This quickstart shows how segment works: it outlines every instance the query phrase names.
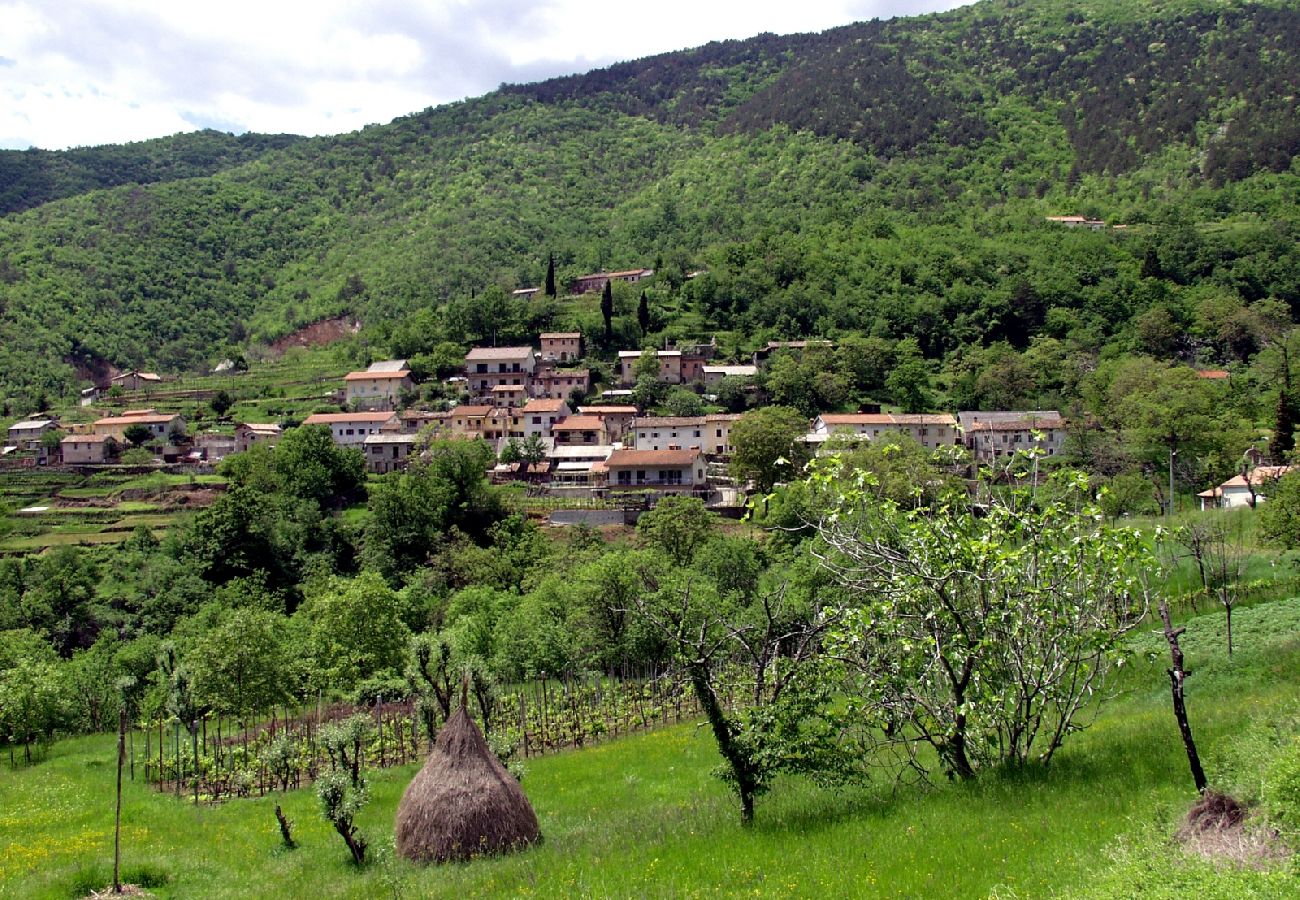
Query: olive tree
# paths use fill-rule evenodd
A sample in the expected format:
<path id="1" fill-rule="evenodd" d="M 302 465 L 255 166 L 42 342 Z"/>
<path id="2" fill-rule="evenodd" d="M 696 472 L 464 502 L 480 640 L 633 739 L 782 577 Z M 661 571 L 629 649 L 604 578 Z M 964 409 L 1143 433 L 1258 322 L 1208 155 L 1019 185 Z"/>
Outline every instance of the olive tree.
<path id="1" fill-rule="evenodd" d="M 931 507 L 905 508 L 875 490 L 868 472 L 847 479 L 824 470 L 812 476 L 821 498 L 814 552 L 831 576 L 855 597 L 854 608 L 829 637 L 834 651 L 857 670 L 852 705 L 861 725 L 886 746 L 903 750 L 913 769 L 928 775 L 928 766 L 915 750 L 928 745 L 950 777 L 971 778 L 982 768 L 1005 763 L 1024 764 L 1035 757 L 1046 765 L 1068 735 L 1082 727 L 1082 714 L 1119 660 L 1119 641 L 1147 612 L 1147 595 L 1137 575 L 1152 560 L 1134 531 L 1108 527 L 1090 499 L 1085 476 L 1060 472 L 1050 490 L 1008 490 L 974 499 L 957 489 Z"/>

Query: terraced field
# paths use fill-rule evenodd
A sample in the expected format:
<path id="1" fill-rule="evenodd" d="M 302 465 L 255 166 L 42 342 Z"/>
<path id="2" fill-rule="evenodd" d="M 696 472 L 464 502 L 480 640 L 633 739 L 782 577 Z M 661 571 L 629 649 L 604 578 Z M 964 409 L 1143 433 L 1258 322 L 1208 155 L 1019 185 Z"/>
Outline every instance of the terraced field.
<path id="1" fill-rule="evenodd" d="M 24 555 L 59 546 L 88 546 L 118 543 L 127 539 L 138 527 L 145 526 L 158 537 L 189 511 L 209 503 L 216 492 L 224 488 L 224 479 L 215 475 L 160 472 L 142 474 L 131 471 L 102 471 L 86 476 L 64 471 L 0 472 L 0 555 Z"/>

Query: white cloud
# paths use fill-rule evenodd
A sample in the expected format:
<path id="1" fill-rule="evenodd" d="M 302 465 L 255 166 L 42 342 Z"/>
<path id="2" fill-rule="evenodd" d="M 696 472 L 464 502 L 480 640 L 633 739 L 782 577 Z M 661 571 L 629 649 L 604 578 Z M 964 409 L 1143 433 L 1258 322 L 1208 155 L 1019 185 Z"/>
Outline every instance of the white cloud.
<path id="1" fill-rule="evenodd" d="M 57 148 L 144 139 L 207 126 L 235 131 L 339 133 L 442 103 L 490 91 L 503 81 L 527 81 L 726 38 L 744 38 L 760 32 L 818 31 L 866 18 L 931 11 L 958 5 L 957 0 L 806 0 L 802 3 L 572 0 L 341 0 L 225 0 L 222 4 L 168 0 L 0 0 L 0 146 Z"/>

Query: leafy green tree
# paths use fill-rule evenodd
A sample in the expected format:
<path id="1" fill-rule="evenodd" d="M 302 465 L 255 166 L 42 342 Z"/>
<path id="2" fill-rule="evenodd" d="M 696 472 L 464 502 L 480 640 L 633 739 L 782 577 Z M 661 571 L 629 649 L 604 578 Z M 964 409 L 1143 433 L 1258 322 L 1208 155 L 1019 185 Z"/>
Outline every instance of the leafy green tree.
<path id="1" fill-rule="evenodd" d="M 209 402 L 209 405 L 216 416 L 219 418 L 225 415 L 233 405 L 234 401 L 230 394 L 222 388 L 216 392 Z"/>
<path id="2" fill-rule="evenodd" d="M 226 611 L 216 625 L 201 635 L 185 655 L 183 664 L 189 673 L 197 700 L 203 704 L 245 720 L 289 698 L 293 682 L 290 650 L 287 646 L 287 624 L 282 616 L 264 610 L 246 608 Z"/>
<path id="3" fill-rule="evenodd" d="M 690 565 L 697 549 L 705 543 L 715 530 L 716 520 L 700 498 L 670 495 L 661 498 L 652 509 L 642 514 L 637 523 L 637 532 L 645 544 L 664 553 L 679 565 Z"/>
<path id="4" fill-rule="evenodd" d="M 308 625 L 307 649 L 313 675 L 324 686 L 336 691 L 345 691 L 365 680 L 380 675 L 395 675 L 402 671 L 410 633 L 401 618 L 401 604 L 397 594 L 377 573 L 365 572 L 352 579 L 334 578 L 320 591 L 309 596 L 301 611 Z"/>
<path id="5" fill-rule="evenodd" d="M 663 404 L 671 416 L 695 417 L 703 415 L 703 404 L 700 396 L 693 391 L 683 387 L 676 387 L 669 390 Z"/>
<path id="6" fill-rule="evenodd" d="M 760 492 L 769 492 L 777 482 L 797 476 L 807 459 L 806 447 L 800 439 L 808 432 L 808 422 L 798 410 L 777 406 L 768 406 L 745 413 L 732 425 L 731 442 L 734 448 L 731 463 L 731 473 L 740 483 L 752 481 Z"/>
<path id="7" fill-rule="evenodd" d="M 865 442 L 833 436 L 822 452 L 838 460 L 843 477 L 857 481 L 865 488 L 903 507 L 931 505 L 965 487 L 958 475 L 968 461 L 967 455 L 953 446 L 932 450 L 923 447 L 907 434 L 893 433 Z"/>
<path id="8" fill-rule="evenodd" d="M 540 434 L 535 432 L 528 435 L 520 448 L 520 460 L 527 464 L 530 473 L 546 459 L 546 446 Z"/>
<path id="9" fill-rule="evenodd" d="M 334 442 L 327 426 L 299 426 L 288 431 L 272 451 L 275 469 L 285 492 L 295 497 L 313 501 L 323 507 L 339 505 L 358 492 L 365 481 L 365 465 L 363 456 L 355 449 L 338 447 Z"/>
<path id="10" fill-rule="evenodd" d="M 98 603 L 96 589 L 100 570 L 89 555 L 73 547 L 60 547 L 44 554 L 30 571 L 21 600 L 21 607 L 25 625 L 45 632 L 60 655 L 67 657 L 75 650 L 91 647 L 108 613 Z"/>
<path id="11" fill-rule="evenodd" d="M 153 434 L 147 425 L 136 423 L 126 427 L 123 432 L 123 438 L 133 447 L 139 447 L 152 440 Z"/>
<path id="12" fill-rule="evenodd" d="M 831 653 L 853 661 L 857 673 L 850 713 L 879 740 L 905 751 L 913 765 L 924 771 L 931 765 L 916 749 L 928 745 L 946 773 L 965 779 L 998 764 L 1026 765 L 1034 757 L 1046 765 L 1069 734 L 1082 728 L 1077 715 L 1096 700 L 1117 661 L 1122 636 L 1142 622 L 1148 600 L 1140 575 L 1154 563 L 1136 532 L 1106 527 L 1091 502 L 1086 477 L 1063 471 L 1035 500 L 1029 488 L 993 492 L 976 500 L 958 494 L 936 509 L 906 508 L 857 484 L 845 484 L 831 471 L 813 476 L 819 492 L 819 557 L 834 580 L 855 598 L 854 610 L 830 636 Z"/>
<path id="13" fill-rule="evenodd" d="M 1300 548 L 1300 475 L 1294 472 L 1283 476 L 1273 487 L 1266 503 L 1260 504 L 1257 513 L 1261 530 L 1267 540 L 1275 545 L 1290 549 Z"/>
<path id="14" fill-rule="evenodd" d="M 32 763 L 32 744 L 47 745 L 69 722 L 69 696 L 63 672 L 58 664 L 50 660 L 24 657 L 8 668 L 0 671 L 0 733 L 8 743 L 23 746 L 25 762 Z"/>
<path id="15" fill-rule="evenodd" d="M 384 476 L 370 488 L 369 505 L 370 517 L 365 533 L 363 556 L 370 566 L 390 577 L 419 568 L 453 528 L 477 541 L 486 542 L 491 527 L 506 515 L 498 491 L 488 484 L 486 473 L 496 456 L 484 441 L 433 439 L 422 453 L 423 459 L 404 472 Z"/>
<path id="16" fill-rule="evenodd" d="M 912 413 L 925 412 L 932 408 L 933 401 L 930 390 L 929 371 L 914 341 L 901 341 L 896 349 L 897 362 L 886 378 L 886 388 L 894 402 L 900 406 L 904 412 Z"/>

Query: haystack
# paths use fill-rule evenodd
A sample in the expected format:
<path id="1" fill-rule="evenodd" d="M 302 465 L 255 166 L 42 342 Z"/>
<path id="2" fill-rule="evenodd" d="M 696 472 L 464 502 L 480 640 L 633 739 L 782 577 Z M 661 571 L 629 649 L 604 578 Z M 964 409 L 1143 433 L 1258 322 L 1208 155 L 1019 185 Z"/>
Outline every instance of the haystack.
<path id="1" fill-rule="evenodd" d="M 541 838 L 537 818 L 522 788 L 490 750 L 481 732 L 462 707 L 452 714 L 439 732 L 434 749 L 403 795 L 396 817 L 396 850 L 402 856 L 418 862 L 464 860 L 478 856 L 508 852 L 534 842 Z"/>

